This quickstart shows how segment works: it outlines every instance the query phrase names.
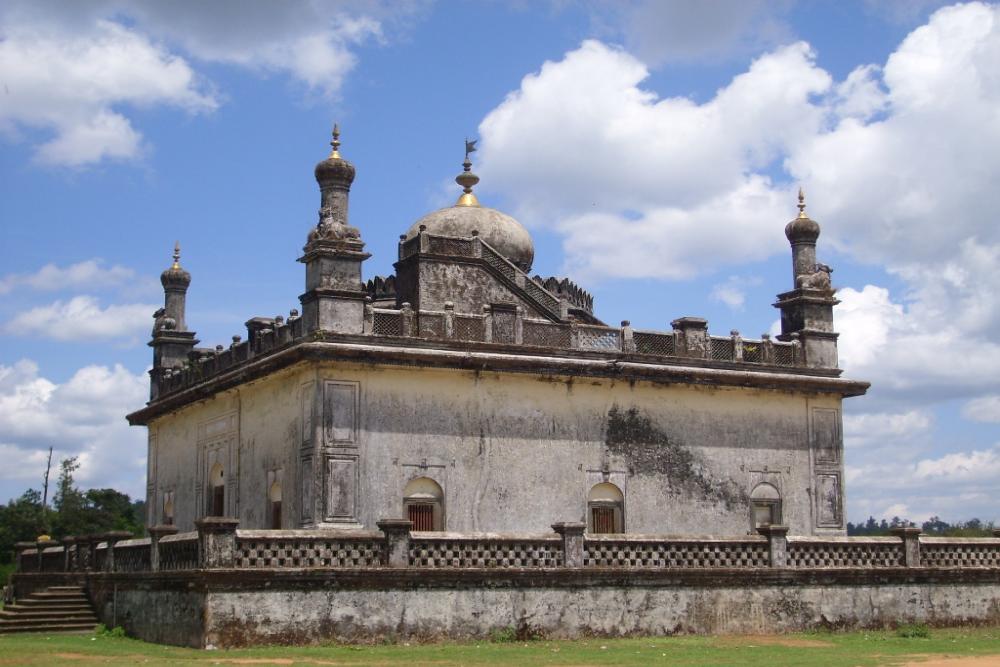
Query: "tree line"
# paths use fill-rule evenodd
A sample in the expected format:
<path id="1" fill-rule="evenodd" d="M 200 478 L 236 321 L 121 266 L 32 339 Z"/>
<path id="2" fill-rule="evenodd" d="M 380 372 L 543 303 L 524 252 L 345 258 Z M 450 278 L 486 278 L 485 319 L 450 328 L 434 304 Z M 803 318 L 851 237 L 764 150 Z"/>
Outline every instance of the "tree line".
<path id="1" fill-rule="evenodd" d="M 977 518 L 951 523 L 944 521 L 939 517 L 935 516 L 919 525 L 924 534 L 945 537 L 990 537 L 995 526 L 992 521 L 985 522 Z M 918 525 L 911 521 L 894 516 L 890 521 L 883 518 L 880 522 L 871 516 L 863 523 L 847 523 L 847 535 L 852 536 L 882 536 L 891 534 L 891 529 L 901 527 L 913 527 Z"/>
<path id="2" fill-rule="evenodd" d="M 21 541 L 33 541 L 44 534 L 57 539 L 72 535 L 91 534 L 121 529 L 140 537 L 144 532 L 145 504 L 143 500 L 134 501 L 126 494 L 110 488 L 81 490 L 75 485 L 74 476 L 80 465 L 77 456 L 61 460 L 55 492 L 50 508 L 43 500 L 43 494 L 34 489 L 28 489 L 20 497 L 0 506 L 0 564 L 10 564 L 15 543 Z"/>

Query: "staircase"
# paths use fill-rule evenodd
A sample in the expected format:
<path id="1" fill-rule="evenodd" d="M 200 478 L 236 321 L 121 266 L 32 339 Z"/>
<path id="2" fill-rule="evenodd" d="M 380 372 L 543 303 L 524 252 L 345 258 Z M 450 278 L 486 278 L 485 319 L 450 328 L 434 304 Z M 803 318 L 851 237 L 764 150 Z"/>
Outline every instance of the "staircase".
<path id="1" fill-rule="evenodd" d="M 0 634 L 20 632 L 89 632 L 94 630 L 98 620 L 91 605 L 82 588 L 75 586 L 55 586 L 17 600 L 16 604 L 6 606 L 0 613 Z"/>

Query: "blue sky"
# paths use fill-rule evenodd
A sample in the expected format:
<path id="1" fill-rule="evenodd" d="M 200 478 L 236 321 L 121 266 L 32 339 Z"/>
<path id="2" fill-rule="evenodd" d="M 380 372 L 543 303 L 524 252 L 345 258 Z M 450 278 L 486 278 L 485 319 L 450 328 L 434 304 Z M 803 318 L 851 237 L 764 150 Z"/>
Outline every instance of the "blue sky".
<path id="1" fill-rule="evenodd" d="M 157 280 L 177 239 L 192 277 L 187 320 L 205 345 L 227 342 L 251 316 L 287 313 L 302 292 L 303 270 L 296 260 L 319 203 L 312 167 L 327 154 L 331 122 L 341 122 L 344 153 L 357 167 L 350 214 L 372 253 L 365 275 L 390 274 L 398 237 L 416 218 L 455 199 L 464 137 L 479 137 L 480 200 L 519 217 L 535 238 L 537 273 L 568 275 L 592 291 L 602 320 L 662 330 L 683 314 L 707 317 L 713 332 L 756 336 L 774 327 L 773 296 L 791 286 L 789 253 L 782 229 L 795 212 L 794 190 L 804 184 L 811 215 L 824 227 L 819 250 L 841 292 L 837 318 L 845 373 L 874 383 L 869 397 L 848 401 L 845 418 L 849 519 L 888 516 L 1000 519 L 1000 335 L 1000 235 L 994 222 L 1000 173 L 1000 10 L 996 5 L 913 2 L 442 2 L 133 3 L 97 1 L 75 3 L 7 2 L 0 11 L 0 254 L 0 456 L 0 497 L 10 497 L 39 484 L 49 443 L 59 456 L 82 455 L 81 483 L 143 494 L 143 430 L 126 428 L 122 415 L 144 401 L 151 313 L 163 298 Z"/>

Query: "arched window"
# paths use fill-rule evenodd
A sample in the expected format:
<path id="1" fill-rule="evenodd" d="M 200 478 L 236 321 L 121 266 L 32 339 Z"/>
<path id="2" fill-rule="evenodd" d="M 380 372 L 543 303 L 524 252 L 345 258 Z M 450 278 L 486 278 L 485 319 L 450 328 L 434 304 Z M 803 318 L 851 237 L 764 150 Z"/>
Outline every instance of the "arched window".
<path id="1" fill-rule="evenodd" d="M 754 528 L 768 525 L 781 524 L 781 498 L 778 489 L 770 483 L 759 483 L 751 493 L 751 499 Z"/>
<path id="2" fill-rule="evenodd" d="M 588 532 L 596 534 L 619 533 L 624 532 L 624 498 L 622 492 L 616 485 L 607 482 L 597 484 L 592 487 L 588 495 L 588 513 L 587 518 Z"/>
<path id="3" fill-rule="evenodd" d="M 224 471 L 220 463 L 216 463 L 211 469 L 209 477 L 209 501 L 208 514 L 211 516 L 225 516 L 225 486 Z"/>
<path id="4" fill-rule="evenodd" d="M 439 531 L 444 529 L 443 492 L 440 486 L 433 480 L 427 477 L 420 477 L 409 481 L 404 490 L 404 514 L 413 523 L 412 531 Z"/>
<path id="5" fill-rule="evenodd" d="M 280 483 L 275 482 L 271 484 L 268 492 L 270 523 L 270 529 L 282 529 L 282 492 Z"/>

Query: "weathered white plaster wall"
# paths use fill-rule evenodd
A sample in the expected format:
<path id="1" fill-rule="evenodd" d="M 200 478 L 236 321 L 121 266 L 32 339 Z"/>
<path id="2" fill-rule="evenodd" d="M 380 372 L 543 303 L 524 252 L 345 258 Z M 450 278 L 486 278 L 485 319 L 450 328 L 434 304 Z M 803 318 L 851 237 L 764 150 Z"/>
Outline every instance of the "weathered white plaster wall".
<path id="1" fill-rule="evenodd" d="M 781 489 L 784 521 L 793 535 L 842 532 L 842 455 L 839 396 L 748 388 L 615 381 L 606 379 L 330 362 L 303 363 L 156 419 L 150 428 L 155 440 L 156 511 L 158 516 L 164 490 L 175 489 L 176 524 L 186 531 L 207 504 L 206 474 L 214 459 L 227 461 L 227 512 L 241 519 L 242 528 L 267 527 L 268 474 L 281 471 L 285 528 L 317 524 L 374 526 L 377 519 L 403 515 L 402 490 L 413 477 L 427 476 L 438 482 L 445 494 L 445 528 L 450 531 L 547 531 L 553 522 L 585 520 L 587 492 L 594 484 L 608 480 L 625 493 L 625 528 L 630 533 L 743 535 L 751 530 L 749 495 L 752 485 L 765 480 Z M 825 475 L 824 488 L 816 489 L 819 474 Z M 816 525 L 826 515 L 827 527 Z"/>

